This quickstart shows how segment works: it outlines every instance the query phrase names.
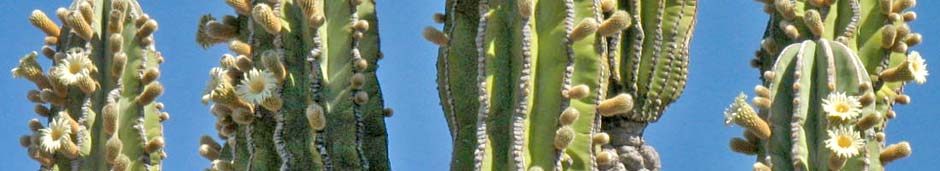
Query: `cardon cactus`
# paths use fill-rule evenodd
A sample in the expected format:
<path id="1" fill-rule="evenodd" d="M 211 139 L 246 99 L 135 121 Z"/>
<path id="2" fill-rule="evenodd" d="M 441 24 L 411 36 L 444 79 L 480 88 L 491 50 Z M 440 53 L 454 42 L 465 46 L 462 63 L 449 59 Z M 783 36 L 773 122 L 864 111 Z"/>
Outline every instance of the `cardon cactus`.
<path id="1" fill-rule="evenodd" d="M 28 148 L 29 156 L 41 164 L 41 170 L 161 170 L 161 160 L 165 158 L 162 122 L 169 118 L 162 104 L 154 101 L 163 91 L 163 86 L 155 80 L 160 76 L 159 66 L 164 58 L 155 50 L 153 34 L 158 24 L 142 11 L 139 4 L 132 0 L 76 0 L 68 8 L 59 8 L 55 13 L 63 24 L 61 28 L 42 11 L 34 10 L 28 20 L 47 35 L 41 53 L 51 61 L 52 66 L 45 73 L 37 60 L 38 54 L 34 52 L 20 59 L 19 65 L 12 70 L 13 76 L 30 80 L 36 84 L 37 90 L 30 90 L 26 97 L 35 104 L 35 112 L 49 123 L 44 127 L 40 119 L 30 120 L 28 125 L 34 134 L 24 136 L 20 139 L 23 146 Z"/>
<path id="2" fill-rule="evenodd" d="M 392 111 L 384 109 L 380 89 L 375 75 L 377 59 L 381 58 L 374 5 L 374 1 L 352 0 L 226 0 L 238 16 L 227 15 L 218 20 L 206 14 L 200 21 L 196 40 L 205 47 L 225 42 L 234 54 L 221 56 L 220 66 L 212 69 L 203 99 L 207 103 L 212 102 L 211 112 L 217 119 L 216 127 L 225 144 L 216 143 L 210 136 L 203 136 L 199 153 L 211 161 L 210 170 L 389 170 L 384 119 Z"/>
<path id="3" fill-rule="evenodd" d="M 444 23 L 443 31 L 428 27 L 423 34 L 430 41 L 441 46 L 438 61 L 438 76 L 440 97 L 454 143 L 452 170 L 661 170 L 658 155 L 652 147 L 643 142 L 642 133 L 647 124 L 657 121 L 667 106 L 678 98 L 685 85 L 688 61 L 688 46 L 695 22 L 696 0 L 447 0 L 446 14 L 435 14 L 435 20 Z"/>
<path id="4" fill-rule="evenodd" d="M 908 48 L 921 43 L 921 35 L 913 32 L 906 23 L 916 19 L 916 13 L 907 10 L 915 5 L 915 0 L 812 0 L 802 1 L 780 0 L 763 0 L 766 12 L 771 15 L 757 58 L 751 63 L 762 72 L 762 83 L 755 88 L 756 97 L 751 101 L 759 110 L 754 109 L 748 104 L 746 95 L 741 94 L 725 112 L 727 124 L 736 124 L 746 128 L 743 138 L 735 138 L 729 143 L 733 151 L 757 156 L 757 162 L 753 164 L 754 170 L 884 170 L 884 165 L 911 154 L 910 143 L 904 142 L 886 146 L 886 136 L 884 132 L 887 121 L 897 115 L 892 109 L 895 104 L 910 104 L 910 97 L 901 93 L 906 82 L 924 83 L 928 74 L 924 61 L 917 52 L 908 52 Z"/>

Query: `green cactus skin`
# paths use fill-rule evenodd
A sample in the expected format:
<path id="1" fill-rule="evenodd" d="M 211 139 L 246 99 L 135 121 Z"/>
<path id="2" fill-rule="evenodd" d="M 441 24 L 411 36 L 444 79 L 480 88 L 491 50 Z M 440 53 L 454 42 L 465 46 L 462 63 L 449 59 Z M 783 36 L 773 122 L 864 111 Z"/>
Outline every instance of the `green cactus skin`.
<path id="1" fill-rule="evenodd" d="M 916 17 L 903 17 L 914 13 L 907 10 L 917 3 L 913 0 L 859 0 L 803 1 L 768 0 L 763 2 L 771 17 L 756 59 L 751 63 L 762 72 L 762 84 L 758 86 L 757 95 L 753 102 L 761 109 L 757 112 L 759 122 L 766 122 L 771 133 L 768 139 L 756 138 L 746 134 L 749 143 L 755 146 L 757 161 L 754 170 L 884 170 L 884 165 L 893 160 L 910 155 L 910 146 L 904 141 L 894 148 L 886 147 L 884 133 L 887 121 L 894 116 L 893 108 L 896 103 L 909 103 L 909 97 L 902 94 L 904 85 L 911 80 L 923 84 L 926 74 L 926 66 L 917 52 L 908 52 L 908 48 L 918 44 L 921 40 L 920 34 L 912 33 L 906 23 L 912 21 Z M 851 128 L 850 132 L 860 135 L 860 145 L 857 155 L 841 156 L 825 144 L 827 140 L 836 138 L 828 133 L 840 127 Z M 824 106 L 836 104 L 828 100 L 828 96 L 842 93 L 860 103 L 858 115 L 845 120 L 833 118 Z M 739 107 L 750 108 L 743 94 L 725 114 L 733 117 Z M 900 70 L 921 73 L 923 77 L 917 78 L 895 73 Z"/>
<path id="2" fill-rule="evenodd" d="M 225 0 L 238 12 L 238 16 L 226 16 L 218 21 L 207 14 L 200 22 L 196 41 L 205 47 L 220 43 L 230 43 L 230 47 L 236 54 L 223 56 L 220 66 L 212 71 L 219 75 L 214 75 L 204 95 L 204 102 L 213 102 L 212 112 L 218 119 L 217 128 L 226 143 L 219 145 L 206 136 L 202 143 L 209 150 L 199 149 L 213 163 L 208 170 L 390 170 L 387 152 L 387 142 L 384 119 L 391 112 L 384 107 L 379 85 L 376 76 L 377 60 L 381 58 L 374 0 L 274 0 L 262 1 L 240 0 Z M 268 102 L 238 106 L 249 100 L 240 95 L 220 93 L 245 84 L 251 68 L 273 73 L 278 80 L 269 99 L 279 99 L 281 103 L 273 108 L 264 105 Z M 248 114 L 249 122 L 240 122 L 237 110 L 253 109 L 254 113 Z M 261 15 L 258 6 L 269 6 L 271 19 Z M 324 116 L 317 117 L 309 114 L 316 106 Z M 286 73 L 280 77 L 276 71 L 278 66 L 285 68 Z M 232 45 L 230 41 L 244 42 L 247 46 Z M 325 123 L 325 128 L 316 128 L 314 122 Z M 245 61 L 237 61 L 235 56 L 244 56 Z M 270 55 L 274 55 L 271 61 L 265 60 Z M 248 54 L 243 54 L 245 49 L 250 49 Z M 280 31 L 271 32 L 270 27 Z"/>
<path id="3" fill-rule="evenodd" d="M 424 32 L 427 39 L 441 46 L 438 61 L 439 90 L 443 108 L 455 144 L 451 170 L 659 170 L 659 158 L 654 149 L 642 142 L 642 133 L 648 123 L 657 121 L 668 104 L 677 99 L 685 84 L 688 61 L 688 45 L 694 25 L 697 0 L 625 0 L 621 1 L 579 0 L 550 1 L 546 0 L 448 0 L 445 14 L 443 18 L 444 32 L 430 28 Z M 610 135 L 610 144 L 592 142 L 591 138 L 604 132 Z M 573 122 L 559 119 L 564 110 L 579 113 Z M 622 11 L 629 13 L 619 18 L 621 23 L 610 22 Z M 602 114 L 612 109 L 619 113 Z M 595 160 L 606 160 L 611 162 L 599 163 Z"/>
<path id="4" fill-rule="evenodd" d="M 47 34 L 43 54 L 51 60 L 53 65 L 46 74 L 36 61 L 38 54 L 34 52 L 23 57 L 19 66 L 13 69 L 14 77 L 25 78 L 37 84 L 37 90 L 31 92 L 28 98 L 36 104 L 37 113 L 50 122 L 48 129 L 37 121 L 29 126 L 42 129 L 24 137 L 23 145 L 27 147 L 30 157 L 40 162 L 42 170 L 161 170 L 161 160 L 167 156 L 162 149 L 164 145 L 162 122 L 170 116 L 163 111 L 163 104 L 154 101 L 164 90 L 156 80 L 159 75 L 159 66 L 163 58 L 155 48 L 152 34 L 157 28 L 156 22 L 147 16 L 135 0 L 75 0 L 68 8 L 59 8 L 58 15 L 64 26 L 60 28 L 41 11 L 35 10 L 29 21 Z M 68 65 L 82 60 L 91 61 L 86 65 Z M 43 149 L 57 145 L 61 146 L 52 151 Z M 46 137 L 53 139 L 61 137 L 60 141 L 46 141 Z M 72 74 L 77 82 L 66 81 Z M 72 132 L 68 134 L 57 134 L 66 130 Z M 114 148 L 116 144 L 123 148 Z"/>

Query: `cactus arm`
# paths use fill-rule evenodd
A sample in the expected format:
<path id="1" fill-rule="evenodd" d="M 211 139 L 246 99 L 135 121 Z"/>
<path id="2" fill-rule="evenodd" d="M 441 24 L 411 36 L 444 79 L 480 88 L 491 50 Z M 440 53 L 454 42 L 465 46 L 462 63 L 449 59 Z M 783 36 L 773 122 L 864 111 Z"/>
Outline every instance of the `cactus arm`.
<path id="1" fill-rule="evenodd" d="M 450 7 L 448 11 L 445 29 L 450 38 L 449 45 L 441 48 L 440 57 L 438 61 L 439 86 L 442 104 L 445 112 L 445 116 L 451 120 L 450 125 L 454 139 L 454 157 L 450 163 L 453 170 L 460 168 L 473 168 L 475 157 L 474 152 L 476 148 L 458 148 L 462 147 L 477 147 L 477 119 L 480 105 L 479 96 L 478 72 L 465 72 L 477 70 L 477 59 L 479 53 L 476 49 L 476 40 L 480 15 L 478 8 L 480 3 L 476 1 L 450 1 Z"/>
<path id="2" fill-rule="evenodd" d="M 358 15 L 359 19 L 368 21 L 370 27 L 366 30 L 364 37 L 360 40 L 359 47 L 362 56 L 368 63 L 368 67 L 364 70 L 360 72 L 366 75 L 366 83 L 362 90 L 369 94 L 369 101 L 360 107 L 364 117 L 364 127 L 359 128 L 364 130 L 365 137 L 362 141 L 364 150 L 371 170 L 391 170 L 390 164 L 388 159 L 387 136 L 384 119 L 386 116 L 384 102 L 378 78 L 376 74 L 378 63 L 381 53 L 380 49 L 379 24 L 376 12 L 376 1 L 364 1 L 358 8 Z"/>
<path id="3" fill-rule="evenodd" d="M 532 61 L 533 65 L 531 83 L 532 92 L 528 118 L 526 125 L 525 154 L 526 169 L 535 166 L 543 168 L 553 168 L 557 154 L 553 142 L 554 133 L 558 126 L 558 115 L 565 108 L 561 107 L 563 98 L 561 94 L 563 78 L 559 77 L 565 73 L 565 66 L 568 62 L 567 53 L 565 26 L 566 13 L 555 12 L 565 10 L 565 1 L 539 1 L 534 3 L 536 10 L 531 18 L 534 35 L 532 40 Z"/>
<path id="4" fill-rule="evenodd" d="M 362 167 L 366 160 L 360 158 L 361 142 L 358 141 L 358 136 L 348 136 L 358 134 L 357 124 L 348 124 L 358 122 L 356 112 L 353 108 L 354 104 L 350 98 L 356 94 L 349 88 L 349 79 L 353 75 L 351 51 L 347 50 L 353 48 L 352 33 L 350 27 L 353 17 L 354 7 L 346 0 L 340 1 L 324 1 L 324 11 L 327 23 L 321 28 L 321 35 L 325 35 L 326 44 L 324 49 L 326 56 L 322 58 L 321 64 L 324 75 L 324 97 L 332 97 L 326 99 L 325 104 L 327 122 L 326 133 L 327 148 L 330 157 L 333 158 L 335 169 L 344 170 Z"/>

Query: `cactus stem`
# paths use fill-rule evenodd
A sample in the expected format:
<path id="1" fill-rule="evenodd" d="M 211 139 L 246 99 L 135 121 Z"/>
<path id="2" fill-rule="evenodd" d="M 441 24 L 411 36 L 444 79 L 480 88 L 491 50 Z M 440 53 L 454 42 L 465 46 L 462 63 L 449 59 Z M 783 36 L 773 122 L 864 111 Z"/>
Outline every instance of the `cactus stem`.
<path id="1" fill-rule="evenodd" d="M 483 166 L 486 146 L 487 146 L 487 115 L 490 111 L 489 110 L 490 105 L 488 96 L 489 94 L 486 87 L 487 82 L 486 81 L 486 58 L 485 43 L 487 30 L 489 6 L 488 0 L 479 0 L 479 21 L 476 38 L 476 49 L 478 54 L 477 63 L 477 81 L 479 89 L 479 106 L 476 123 L 477 123 L 476 128 L 477 128 L 476 135 L 477 146 L 474 152 L 474 170 L 481 170 Z"/>

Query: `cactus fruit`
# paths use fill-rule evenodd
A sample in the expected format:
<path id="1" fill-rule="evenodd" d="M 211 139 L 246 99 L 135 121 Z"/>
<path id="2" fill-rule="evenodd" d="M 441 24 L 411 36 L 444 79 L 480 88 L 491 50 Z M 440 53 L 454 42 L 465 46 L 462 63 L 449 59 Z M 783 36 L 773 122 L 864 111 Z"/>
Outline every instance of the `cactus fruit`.
<path id="1" fill-rule="evenodd" d="M 912 33 L 907 23 L 916 19 L 914 11 L 906 11 L 916 4 L 916 0 L 821 0 L 807 1 L 772 0 L 762 1 L 771 17 L 759 50 L 752 62 L 762 75 L 762 83 L 756 87 L 753 103 L 760 110 L 755 110 L 748 103 L 743 92 L 725 112 L 728 124 L 735 123 L 745 128 L 745 140 L 734 138 L 731 146 L 734 151 L 757 156 L 754 170 L 884 170 L 884 165 L 911 154 L 910 144 L 906 142 L 886 146 L 884 131 L 888 120 L 894 117 L 893 105 L 910 103 L 910 97 L 903 94 L 903 86 L 909 82 L 924 83 L 928 74 L 925 62 L 917 52 L 909 52 L 910 48 L 920 43 L 922 38 L 919 33 Z"/>
<path id="2" fill-rule="evenodd" d="M 152 34 L 157 30 L 157 23 L 143 12 L 139 4 L 133 0 L 76 0 L 67 8 L 58 8 L 57 15 L 63 24 L 61 28 L 42 11 L 34 10 L 28 21 L 46 34 L 42 52 L 54 65 L 45 73 L 37 61 L 38 53 L 34 52 L 21 58 L 18 66 L 12 70 L 13 76 L 26 79 L 36 84 L 37 90 L 28 91 L 27 98 L 36 105 L 35 110 L 38 115 L 48 121 L 48 126 L 43 126 L 40 120 L 34 119 L 28 123 L 33 135 L 22 136 L 21 142 L 28 150 L 29 156 L 41 164 L 41 170 L 161 170 L 161 160 L 165 158 L 162 122 L 169 116 L 164 111 L 163 104 L 155 101 L 164 92 L 163 87 L 157 80 L 163 58 L 155 48 Z"/>
<path id="3" fill-rule="evenodd" d="M 678 98 L 685 86 L 688 61 L 688 46 L 694 26 L 698 1 L 692 0 L 446 0 L 446 14 L 434 14 L 434 20 L 444 24 L 444 32 L 428 26 L 423 35 L 431 42 L 440 46 L 438 65 L 439 94 L 454 144 L 451 170 L 661 170 L 658 155 L 652 147 L 643 142 L 642 133 L 647 124 L 657 121 L 667 106 Z"/>
<path id="4" fill-rule="evenodd" d="M 237 15 L 226 15 L 219 20 L 207 14 L 200 20 L 196 41 L 204 47 L 226 43 L 233 53 L 221 56 L 220 65 L 212 69 L 203 98 L 204 103 L 212 102 L 210 110 L 217 119 L 216 128 L 219 132 L 219 137 L 225 140 L 221 145 L 208 136 L 204 136 L 198 152 L 212 163 L 208 170 L 389 170 L 384 118 L 387 114 L 376 77 L 377 61 L 380 57 L 374 1 L 352 0 L 270 0 L 264 1 L 226 0 Z"/>

